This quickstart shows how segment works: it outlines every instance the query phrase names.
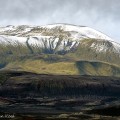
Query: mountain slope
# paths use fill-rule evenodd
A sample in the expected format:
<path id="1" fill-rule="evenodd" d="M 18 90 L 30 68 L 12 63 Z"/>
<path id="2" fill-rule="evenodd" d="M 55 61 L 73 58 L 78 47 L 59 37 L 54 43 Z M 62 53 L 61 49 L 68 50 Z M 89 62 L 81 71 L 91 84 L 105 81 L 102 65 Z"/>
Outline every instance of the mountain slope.
<path id="1" fill-rule="evenodd" d="M 85 75 L 102 76 L 115 76 L 120 77 L 120 67 L 118 67 L 115 65 L 114 65 L 107 63 L 102 62 L 88 61 L 63 61 L 55 62 L 48 60 L 42 60 L 38 59 L 40 60 L 31 60 L 19 61 L 13 62 L 7 65 L 3 70 L 8 70 L 23 71 L 27 71 L 35 73 L 44 74 L 53 74 L 70 75 Z"/>
<path id="2" fill-rule="evenodd" d="M 72 52 L 68 53 L 68 56 L 73 56 L 71 57 L 76 58 L 84 60 L 102 61 L 103 61 L 115 64 L 120 65 L 120 49 L 119 44 L 116 44 L 118 43 L 103 40 L 93 39 L 86 39 L 82 40 L 80 45 L 77 48 L 75 52 Z"/>
<path id="3" fill-rule="evenodd" d="M 0 28 L 0 43 L 3 45 L 17 45 L 21 44 L 22 45 L 26 45 L 28 44 L 33 47 L 38 47 L 43 49 L 47 49 L 50 51 L 55 51 L 53 52 L 60 51 L 67 51 L 72 50 L 78 47 L 79 43 L 80 45 L 82 41 L 80 40 L 87 39 L 96 39 L 101 41 L 108 42 L 112 45 L 110 46 L 105 46 L 103 43 L 102 47 L 107 47 L 108 50 L 111 46 L 115 48 L 114 52 L 120 52 L 120 45 L 117 43 L 113 42 L 113 40 L 109 37 L 100 32 L 97 31 L 91 28 L 83 26 L 78 26 L 63 24 L 53 24 L 55 25 L 37 26 L 9 26 Z M 96 46 L 93 45 L 94 49 Z M 98 49 L 100 49 L 99 47 Z M 101 50 L 102 52 L 102 49 Z"/>
<path id="4" fill-rule="evenodd" d="M 82 40 L 85 39 L 95 39 L 98 41 L 94 41 L 94 42 L 95 43 L 90 46 L 100 52 L 106 52 L 105 49 L 112 49 L 114 50 L 110 52 L 120 53 L 120 44 L 113 42 L 113 40 L 107 36 L 102 33 L 95 30 L 91 28 L 82 26 L 77 26 L 61 24 L 54 24 L 56 25 L 37 26 L 11 26 L 0 28 L 0 44 L 2 44 L 4 46 L 10 46 L 8 45 L 18 46 L 20 45 L 29 47 L 29 49 L 32 49 L 33 47 L 38 48 L 44 50 L 41 52 L 55 53 L 59 53 L 65 54 L 66 52 L 75 50 L 78 46 L 82 44 Z M 97 42 L 99 41 L 97 40 L 104 42 L 102 44 L 98 46 Z M 108 44 L 109 41 L 109 45 L 106 46 L 106 42 Z"/>
<path id="5" fill-rule="evenodd" d="M 110 65 L 115 64 L 120 67 L 120 44 L 115 42 L 109 37 L 100 32 L 88 27 L 83 26 L 79 26 L 64 24 L 52 24 L 54 25 L 36 26 L 28 26 L 24 25 L 20 26 L 12 26 L 0 27 L 0 68 L 3 68 L 10 65 L 9 63 L 13 63 L 13 61 L 18 61 L 20 65 L 20 61 L 34 60 L 36 59 L 41 61 L 42 60 L 46 59 L 46 55 L 52 56 L 47 58 L 54 62 L 56 58 L 58 63 L 60 58 L 56 56 L 62 56 L 62 59 L 65 59 L 65 63 L 68 60 L 74 64 L 78 61 L 87 61 L 106 62 L 112 64 Z M 77 69 L 78 71 L 76 72 L 76 67 L 75 70 L 73 65 L 74 73 L 74 74 L 79 73 L 79 66 Z M 64 68 L 60 68 L 62 69 L 57 73 L 64 73 Z M 84 74 L 89 75 L 89 73 L 85 72 L 88 71 L 88 70 L 84 68 L 85 70 Z M 99 72 L 94 72 L 93 75 L 99 75 L 99 74 Z M 109 70 L 114 72 L 114 68 L 113 67 L 108 69 L 111 69 Z M 97 67 L 93 67 L 93 71 L 95 71 Z M 73 69 L 72 72 L 68 71 L 69 74 L 73 74 Z M 106 75 L 108 75 L 110 74 L 105 71 Z M 110 73 L 111 74 L 110 75 L 114 75 L 114 73 Z M 100 74 L 101 75 L 105 75 L 105 74 Z M 64 67 L 64 62 L 63 65 Z M 50 70 L 46 71 L 47 72 Z M 118 71 L 117 74 L 119 73 Z"/>
<path id="6" fill-rule="evenodd" d="M 50 24 L 52 25 L 36 26 L 29 26 L 25 25 L 17 26 L 10 26 L 0 27 L 0 35 L 18 36 L 20 37 L 20 36 L 24 37 L 33 36 L 39 36 L 43 35 L 48 36 L 57 36 L 62 35 L 66 36 L 70 38 L 76 39 L 87 38 L 92 38 L 101 39 L 112 40 L 111 38 L 98 31 L 88 27 L 84 26 L 78 26 L 67 24 Z"/>

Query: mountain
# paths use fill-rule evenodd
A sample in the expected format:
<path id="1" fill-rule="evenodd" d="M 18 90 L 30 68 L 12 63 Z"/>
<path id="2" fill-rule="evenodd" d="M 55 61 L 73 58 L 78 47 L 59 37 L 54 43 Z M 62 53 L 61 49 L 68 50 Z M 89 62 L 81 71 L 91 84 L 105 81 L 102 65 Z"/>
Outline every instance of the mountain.
<path id="1" fill-rule="evenodd" d="M 30 120 L 37 119 L 48 120 L 52 119 L 56 120 L 65 119 L 65 120 L 74 119 L 78 120 L 81 119 L 98 119 L 108 120 L 111 119 L 118 120 L 120 113 L 120 45 L 113 40 L 109 37 L 100 32 L 88 27 L 82 26 L 77 26 L 65 24 L 53 24 L 55 25 L 37 26 L 12 26 L 0 27 L 0 112 L 3 118 L 7 118 L 6 113 L 12 114 L 9 117 L 18 120 Z"/>
<path id="2" fill-rule="evenodd" d="M 57 68 L 54 69 L 56 69 L 60 67 L 56 67 L 56 63 L 61 64 L 60 62 L 62 62 L 70 65 L 71 63 L 76 65 L 77 62 L 81 62 L 84 61 L 84 66 L 87 66 L 87 63 L 91 65 L 91 61 L 92 61 L 96 64 L 95 65 L 91 67 L 97 72 L 91 73 L 91 74 L 96 75 L 115 75 L 119 76 L 120 72 L 119 73 L 120 59 L 120 44 L 115 42 L 115 41 L 106 35 L 98 31 L 88 27 L 84 26 L 78 26 L 66 24 L 51 24 L 53 25 L 37 26 L 29 26 L 25 25 L 17 26 L 11 26 L 0 27 L 0 68 L 13 68 L 18 69 L 18 68 L 28 70 L 28 69 L 26 69 L 26 65 L 23 64 L 23 62 L 21 66 L 21 61 L 26 63 L 26 61 L 28 62 L 29 66 L 27 64 L 27 68 L 31 71 L 32 69 L 34 72 L 40 73 L 38 69 L 34 70 L 35 68 L 30 66 L 30 61 L 34 62 L 36 60 L 44 61 L 46 65 L 46 59 L 48 61 Z M 75 72 L 76 70 L 80 71 L 80 66 L 75 66 L 75 70 L 74 72 L 70 72 L 70 70 L 65 70 L 66 75 L 67 74 L 81 74 L 81 72 Z M 82 67 L 83 74 L 90 75 L 90 72 L 90 71 L 85 68 L 84 67 L 84 71 Z M 99 68 L 102 68 L 103 71 L 106 70 L 105 74 L 101 74 L 103 73 L 99 72 Z M 51 71 L 42 69 L 41 74 L 43 70 L 46 73 L 51 73 L 49 72 Z M 59 75 L 59 73 L 64 73 L 64 69 L 63 67 L 61 70 L 63 72 L 57 71 Z M 18 63 L 17 65 L 12 62 L 14 62 Z M 39 62 L 35 63 L 39 65 Z M 100 66 L 96 65 L 100 63 Z M 114 74 L 114 71 L 118 71 L 116 72 Z M 105 67 L 100 67 L 103 66 Z M 74 66 L 73 69 L 74 71 Z M 44 68 L 47 69 L 49 68 Z"/>
<path id="3" fill-rule="evenodd" d="M 25 36 L 23 37 L 34 36 L 42 36 L 40 35 L 47 36 L 60 36 L 58 35 L 67 36 L 69 38 L 77 39 L 86 38 L 90 38 L 103 39 L 112 40 L 111 38 L 107 36 L 100 32 L 88 27 L 84 26 L 78 26 L 66 24 L 50 24 L 52 25 L 38 26 L 29 26 L 25 25 L 15 26 L 11 26 L 11 25 L 3 27 L 0 27 L 0 34 L 2 35 L 17 36 L 21 37 Z"/>
<path id="4" fill-rule="evenodd" d="M 0 43 L 6 45 L 4 46 L 10 45 L 17 46 L 21 44 L 21 45 L 29 47 L 39 47 L 40 49 L 44 49 L 44 51 L 52 53 L 61 52 L 67 52 L 76 49 L 78 46 L 83 44 L 84 43 L 86 42 L 82 41 L 85 39 L 90 39 L 94 41 L 89 47 L 91 47 L 91 49 L 93 49 L 98 52 L 106 52 L 107 50 L 112 52 L 119 53 L 120 53 L 120 44 L 116 43 L 110 38 L 102 33 L 95 30 L 91 28 L 83 26 L 78 26 L 63 24 L 53 24 L 55 25 L 37 26 L 24 26 L 26 25 L 18 26 L 13 26 L 1 27 L 0 30 Z"/>

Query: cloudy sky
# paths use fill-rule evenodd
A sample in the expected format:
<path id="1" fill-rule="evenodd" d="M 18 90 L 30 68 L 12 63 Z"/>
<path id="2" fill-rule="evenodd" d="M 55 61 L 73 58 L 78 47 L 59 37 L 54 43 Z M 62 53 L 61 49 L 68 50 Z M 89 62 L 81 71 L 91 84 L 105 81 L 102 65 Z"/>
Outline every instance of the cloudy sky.
<path id="1" fill-rule="evenodd" d="M 120 30 L 119 32 L 120 24 L 120 0 L 0 0 L 0 24 L 1 26 L 6 25 L 17 25 L 24 24 L 37 25 L 41 25 L 57 23 L 67 23 L 71 24 L 88 26 L 100 31 L 106 34 L 120 43 Z"/>

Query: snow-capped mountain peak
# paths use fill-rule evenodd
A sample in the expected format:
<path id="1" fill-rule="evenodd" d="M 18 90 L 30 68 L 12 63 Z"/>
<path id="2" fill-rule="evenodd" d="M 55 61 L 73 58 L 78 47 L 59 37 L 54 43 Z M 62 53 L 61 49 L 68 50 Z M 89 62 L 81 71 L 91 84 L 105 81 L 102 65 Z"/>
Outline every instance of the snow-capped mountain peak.
<path id="1" fill-rule="evenodd" d="M 49 36 L 49 34 L 53 34 L 55 31 L 60 32 L 59 30 L 61 30 L 65 35 L 66 33 L 66 36 L 71 38 L 74 39 L 92 38 L 99 39 L 111 40 L 114 41 L 111 38 L 96 30 L 85 26 L 78 26 L 66 24 L 50 24 L 52 25 L 36 26 L 27 26 L 29 25 L 14 26 L 10 25 L 5 27 L 0 27 L 0 33 L 1 35 L 18 36 L 35 36 L 39 35 L 39 36 L 46 33 L 46 36 Z M 38 32 L 35 31 L 39 30 L 38 31 Z"/>
<path id="2" fill-rule="evenodd" d="M 36 47 L 40 49 L 47 49 L 44 51 L 49 51 L 50 53 L 61 52 L 65 53 L 72 50 L 72 51 L 78 49 L 76 48 L 84 43 L 86 43 L 83 45 L 87 45 L 88 42 L 84 42 L 84 39 L 93 39 L 93 40 L 89 45 L 90 48 L 93 49 L 98 52 L 106 52 L 108 49 L 109 51 L 111 50 L 115 52 L 116 53 L 120 53 L 120 46 L 119 44 L 114 42 L 111 38 L 104 34 L 98 31 L 88 27 L 84 26 L 78 26 L 66 24 L 51 24 L 53 25 L 35 26 L 22 25 L 20 26 L 12 26 L 12 25 L 4 27 L 0 27 L 0 44 L 4 45 L 5 46 L 10 45 L 15 46 L 22 45 L 32 47 Z"/>
<path id="3" fill-rule="evenodd" d="M 69 32 L 73 35 L 71 35 L 74 39 L 74 37 L 78 39 L 79 38 L 93 38 L 98 39 L 113 40 L 111 38 L 104 34 L 96 30 L 86 26 L 80 26 L 65 24 L 53 24 L 49 25 L 41 26 L 43 28 L 52 29 L 59 28 L 67 32 Z"/>

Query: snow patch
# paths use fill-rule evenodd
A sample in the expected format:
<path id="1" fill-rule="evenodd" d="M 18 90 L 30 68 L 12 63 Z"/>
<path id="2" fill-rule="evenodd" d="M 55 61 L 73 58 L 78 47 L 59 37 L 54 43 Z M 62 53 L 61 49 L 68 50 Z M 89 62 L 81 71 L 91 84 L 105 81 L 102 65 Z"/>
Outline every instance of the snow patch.
<path id="1" fill-rule="evenodd" d="M 112 40 L 111 38 L 106 35 L 105 35 L 102 33 L 91 28 L 87 27 L 83 26 L 85 27 L 81 26 L 68 25 L 62 24 L 53 24 L 55 25 L 50 25 L 42 26 L 40 27 L 51 29 L 58 27 L 59 27 L 65 31 L 67 31 L 71 32 L 71 36 L 75 39 L 76 37 L 77 39 L 82 37 L 85 38 L 92 38 L 99 39 Z M 73 31 L 73 35 L 72 33 Z"/>
<path id="2" fill-rule="evenodd" d="M 0 32 L 11 31 L 12 31 L 17 29 L 13 26 L 7 26 L 5 27 L 0 27 Z"/>
<path id="3" fill-rule="evenodd" d="M 110 49 L 104 44 L 106 43 L 101 44 L 97 43 L 92 43 L 92 45 L 90 47 L 98 52 L 106 52 L 108 50 L 106 49 Z"/>

